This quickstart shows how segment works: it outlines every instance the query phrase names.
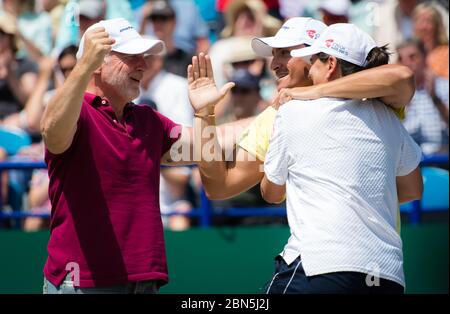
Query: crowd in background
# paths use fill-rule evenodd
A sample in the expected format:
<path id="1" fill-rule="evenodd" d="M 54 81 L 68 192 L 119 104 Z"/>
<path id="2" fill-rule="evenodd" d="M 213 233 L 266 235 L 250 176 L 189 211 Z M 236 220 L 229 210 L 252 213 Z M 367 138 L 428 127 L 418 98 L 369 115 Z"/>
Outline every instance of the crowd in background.
<path id="1" fill-rule="evenodd" d="M 259 58 L 253 51 L 250 44 L 252 37 L 273 36 L 287 18 L 299 16 L 311 17 L 321 20 L 327 25 L 343 22 L 353 23 L 374 37 L 379 46 L 388 44 L 392 63 L 400 63 L 409 67 L 415 73 L 416 93 L 406 109 L 405 127 L 421 147 L 425 155 L 448 153 L 449 68 L 448 1 L 387 0 L 176 0 L 0 0 L 0 132 L 23 131 L 32 143 L 11 154 L 0 142 L 0 160 L 42 160 L 44 152 L 39 123 L 45 107 L 57 88 L 61 86 L 76 64 L 77 46 L 82 35 L 89 26 L 103 19 L 124 17 L 145 36 L 150 36 L 164 41 L 167 50 L 161 55 L 153 56 L 141 84 L 141 95 L 134 102 L 149 105 L 177 123 L 191 126 L 193 114 L 188 97 L 186 69 L 193 55 L 199 52 L 208 52 L 212 59 L 216 83 L 220 86 L 229 81 L 237 83 L 229 96 L 216 111 L 218 123 L 229 122 L 257 115 L 270 105 L 276 94 L 276 81 L 270 69 L 270 59 Z M 50 213 L 51 208 L 48 196 L 48 178 L 46 170 L 21 171 L 11 170 L 1 174 L 1 210 L 6 211 L 21 208 L 32 213 Z M 196 169 L 188 167 L 162 168 L 160 193 L 161 211 L 165 213 L 172 211 L 189 212 L 198 205 L 201 182 Z M 230 200 L 213 202 L 215 210 L 220 211 L 232 207 L 254 207 L 269 206 L 262 200 L 258 186 Z M 163 216 L 164 225 L 173 230 L 185 230 L 196 221 L 181 215 Z M 47 227 L 47 219 L 30 217 L 24 220 L 23 229 L 30 231 Z M 240 219 L 237 223 L 259 223 L 261 219 Z"/>

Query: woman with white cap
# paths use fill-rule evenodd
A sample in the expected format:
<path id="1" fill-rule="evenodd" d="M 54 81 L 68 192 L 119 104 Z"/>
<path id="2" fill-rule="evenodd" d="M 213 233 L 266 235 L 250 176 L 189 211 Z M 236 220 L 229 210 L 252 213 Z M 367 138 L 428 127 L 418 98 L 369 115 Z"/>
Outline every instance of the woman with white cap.
<path id="1" fill-rule="evenodd" d="M 403 293 L 405 284 L 403 270 L 402 240 L 396 230 L 398 202 L 404 202 L 402 194 L 419 200 L 423 188 L 419 167 L 421 152 L 392 110 L 376 100 L 348 100 L 341 98 L 322 98 L 312 101 L 291 101 L 280 108 L 275 121 L 274 130 L 264 165 L 265 175 L 261 184 L 261 192 L 268 202 L 279 202 L 287 190 L 287 209 L 291 235 L 277 261 L 275 274 L 267 287 L 266 293 Z M 292 56 L 308 58 L 311 62 L 310 77 L 315 85 L 324 83 L 368 68 L 387 64 L 389 57 L 384 47 L 377 47 L 372 38 L 351 24 L 334 24 L 323 31 L 320 37 L 312 46 L 292 51 Z"/>

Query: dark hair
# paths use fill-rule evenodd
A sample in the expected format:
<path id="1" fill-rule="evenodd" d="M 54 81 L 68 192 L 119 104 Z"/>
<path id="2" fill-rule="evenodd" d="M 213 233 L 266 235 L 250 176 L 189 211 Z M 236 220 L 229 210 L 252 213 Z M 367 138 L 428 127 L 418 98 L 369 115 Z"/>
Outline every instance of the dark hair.
<path id="1" fill-rule="evenodd" d="M 426 54 L 426 49 L 423 43 L 423 42 L 416 38 L 412 38 L 404 41 L 400 44 L 397 47 L 397 52 L 401 49 L 406 47 L 409 46 L 415 46 L 420 52 L 424 57 Z"/>
<path id="2" fill-rule="evenodd" d="M 390 53 L 388 52 L 387 45 L 380 47 L 376 47 L 371 50 L 367 56 L 366 61 L 367 61 L 367 65 L 363 67 L 354 64 L 342 59 L 336 58 L 340 67 L 342 75 L 343 76 L 349 75 L 363 70 L 383 65 L 388 64 L 389 60 Z M 324 63 L 327 61 L 330 56 L 325 53 L 319 53 L 318 56 L 319 60 Z"/>
<path id="3" fill-rule="evenodd" d="M 58 62 L 60 62 L 65 56 L 70 55 L 76 58 L 77 50 L 78 52 L 78 47 L 74 45 L 70 45 L 63 49 L 58 56 Z"/>

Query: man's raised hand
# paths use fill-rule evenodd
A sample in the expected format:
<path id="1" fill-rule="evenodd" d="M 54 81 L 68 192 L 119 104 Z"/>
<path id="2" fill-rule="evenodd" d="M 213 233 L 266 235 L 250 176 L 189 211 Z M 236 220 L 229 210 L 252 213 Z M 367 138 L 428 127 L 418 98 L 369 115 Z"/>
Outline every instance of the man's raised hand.
<path id="1" fill-rule="evenodd" d="M 86 65 L 89 71 L 93 72 L 102 65 L 104 59 L 106 55 L 110 52 L 115 41 L 114 39 L 110 38 L 108 34 L 102 26 L 101 28 L 97 28 L 87 31 L 84 36 L 84 45 L 83 54 L 80 60 L 80 63 Z"/>
<path id="2" fill-rule="evenodd" d="M 201 53 L 197 56 L 192 57 L 192 64 L 188 66 L 189 99 L 195 112 L 198 113 L 214 106 L 221 101 L 235 84 L 231 82 L 228 83 L 223 86 L 220 91 L 217 88 L 213 77 L 213 73 L 211 61 L 208 55 Z"/>

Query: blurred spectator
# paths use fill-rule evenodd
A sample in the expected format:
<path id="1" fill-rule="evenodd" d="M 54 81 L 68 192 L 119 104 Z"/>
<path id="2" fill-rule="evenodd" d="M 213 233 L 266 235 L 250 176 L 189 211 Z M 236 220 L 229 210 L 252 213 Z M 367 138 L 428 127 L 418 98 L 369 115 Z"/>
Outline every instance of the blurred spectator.
<path id="1" fill-rule="evenodd" d="M 24 108 L 18 113 L 7 116 L 4 120 L 3 124 L 10 127 L 17 127 L 40 139 L 40 121 L 46 105 L 55 92 L 57 87 L 61 86 L 64 80 L 75 66 L 76 62 L 75 56 L 78 48 L 75 46 L 70 46 L 63 49 L 58 58 L 58 66 L 55 67 L 57 61 L 52 58 L 44 57 L 39 61 L 39 73 L 37 82 Z"/>
<path id="2" fill-rule="evenodd" d="M 419 1 L 417 0 L 386 0 L 379 8 L 379 18 L 380 22 L 375 32 L 375 39 L 379 46 L 382 45 L 388 44 L 391 51 L 402 42 L 413 37 L 412 15 L 413 11 Z M 393 54 L 391 57 L 391 62 L 395 62 L 397 59 L 397 54 Z"/>
<path id="3" fill-rule="evenodd" d="M 169 1 L 170 4 L 175 12 L 177 18 L 173 41 L 174 40 L 175 46 L 191 54 L 194 54 L 198 52 L 207 51 L 209 47 L 209 28 L 201 16 L 198 9 L 193 0 L 148 0 L 142 9 L 142 18 L 149 15 L 152 9 L 154 3 L 162 1 Z M 145 29 L 140 32 L 149 35 L 155 35 L 150 24 L 147 24 Z"/>
<path id="4" fill-rule="evenodd" d="M 210 43 L 214 43 L 219 38 L 221 30 L 223 29 L 223 24 L 220 18 L 219 13 L 216 8 L 216 0 L 195 0 L 195 4 L 197 5 L 200 14 L 205 22 L 208 26 L 209 30 L 209 39 Z"/>
<path id="5" fill-rule="evenodd" d="M 284 20 L 290 19 L 290 18 L 303 16 L 304 6 L 304 5 L 303 1 L 295 0 L 279 0 L 280 8 L 280 14 Z"/>
<path id="6" fill-rule="evenodd" d="M 321 12 L 322 16 L 322 20 L 326 25 L 330 25 L 338 23 L 349 23 L 349 11 L 351 4 L 350 0 L 326 0 L 321 4 L 319 8 Z"/>
<path id="7" fill-rule="evenodd" d="M 52 54 L 56 58 L 64 48 L 71 45 L 78 45 L 81 37 L 87 28 L 91 25 L 101 20 L 121 17 L 127 19 L 133 27 L 138 28 L 138 26 L 131 5 L 128 0 L 69 0 L 61 17 L 60 26 L 56 39 L 55 45 Z"/>
<path id="8" fill-rule="evenodd" d="M 284 16 L 294 17 L 293 12 L 297 12 L 297 16 L 309 17 L 320 20 L 323 20 L 323 13 L 320 7 L 328 7 L 328 11 L 333 14 L 339 16 L 330 18 L 334 20 L 341 19 L 340 15 L 346 15 L 350 23 L 357 25 L 361 29 L 368 33 L 373 37 L 376 26 L 381 16 L 378 14 L 379 10 L 380 4 L 389 1 L 396 1 L 394 0 L 349 0 L 345 1 L 311 0 L 280 0 L 281 8 Z M 336 22 L 327 21 L 327 22 L 332 24 Z"/>
<path id="9" fill-rule="evenodd" d="M 448 136 L 449 84 L 447 79 L 434 76 L 427 68 L 425 59 L 426 53 L 424 46 L 419 40 L 411 39 L 401 44 L 397 49 L 400 63 L 407 66 L 414 72 L 416 83 L 416 91 L 406 111 L 406 117 L 403 123 L 410 134 L 421 147 L 424 154 L 431 154 L 444 151 L 448 152 Z"/>
<path id="10" fill-rule="evenodd" d="M 191 62 L 193 55 L 176 46 L 174 42 L 174 32 L 177 19 L 176 14 L 169 2 L 160 0 L 161 1 L 154 1 L 148 14 L 143 21 L 143 24 L 141 30 L 145 29 L 147 23 L 151 24 L 151 27 L 155 36 L 156 37 L 164 42 L 166 47 L 166 53 L 164 59 L 164 69 L 169 72 L 184 77 L 187 75 L 187 67 Z"/>
<path id="11" fill-rule="evenodd" d="M 200 14 L 198 9 L 193 0 L 171 0 L 171 3 L 177 14 L 177 26 L 175 30 L 174 39 L 175 43 L 181 48 L 192 54 L 202 52 L 206 52 L 209 48 L 210 44 L 208 39 L 209 35 L 209 29 L 207 25 Z"/>
<path id="12" fill-rule="evenodd" d="M 414 36 L 413 15 L 414 10 L 420 2 L 419 0 L 387 0 L 377 9 L 379 17 L 378 20 L 380 24 L 376 28 L 374 36 L 378 46 L 388 44 L 392 52 L 394 52 L 394 48 L 404 41 L 413 37 Z M 443 8 L 439 6 L 439 11 L 441 16 L 445 16 L 444 21 L 445 29 L 448 28 L 448 13 Z M 391 56 L 391 62 L 396 62 L 397 58 L 397 54 L 396 53 Z M 448 30 L 446 30 L 446 31 L 448 35 Z"/>
<path id="13" fill-rule="evenodd" d="M 254 75 L 245 69 L 238 69 L 233 74 L 230 81 L 234 82 L 235 86 L 231 91 L 230 101 L 233 112 L 234 120 L 239 120 L 251 117 L 256 115 L 263 111 L 269 104 L 263 100 L 260 94 L 260 80 L 259 76 Z"/>
<path id="14" fill-rule="evenodd" d="M 89 26 L 94 24 L 105 18 L 106 10 L 106 3 L 102 0 L 70 0 L 66 6 L 64 13 L 61 18 L 61 24 L 56 39 L 53 55 L 58 56 L 63 49 L 71 45 L 78 45 L 80 39 L 82 35 Z"/>
<path id="15" fill-rule="evenodd" d="M 422 3 L 416 7 L 413 13 L 414 33 L 415 37 L 422 41 L 427 52 L 427 64 L 431 70 L 433 70 L 435 74 L 449 79 L 449 54 L 448 37 L 445 30 L 443 20 L 436 6 L 430 3 Z"/>
<path id="16" fill-rule="evenodd" d="M 12 17 L 4 13 L 0 18 L 0 120 L 10 114 L 18 112 L 24 106 L 36 83 L 37 78 L 35 65 L 26 59 L 16 57 L 17 47 L 17 29 Z"/>
<path id="17" fill-rule="evenodd" d="M 145 72 L 141 85 L 141 92 L 139 98 L 138 103 L 154 103 L 156 106 L 156 110 L 180 125 L 192 126 L 193 113 L 188 96 L 188 84 L 187 79 L 170 73 L 163 69 L 163 56 L 152 56 L 147 57 L 148 68 Z M 174 211 L 189 212 L 193 207 L 187 196 L 188 186 L 191 173 L 191 169 L 187 167 L 161 168 L 160 185 L 160 208 L 162 213 L 168 213 Z M 187 229 L 190 225 L 190 218 L 180 215 L 174 215 L 172 216 L 163 216 L 163 225 L 167 228 L 178 231 Z"/>
<path id="18" fill-rule="evenodd" d="M 141 84 L 141 91 L 138 102 L 145 102 L 149 99 L 153 101 L 156 105 L 157 110 L 177 123 L 185 125 L 192 125 L 193 113 L 188 96 L 188 83 L 186 78 L 172 74 L 163 69 L 163 56 L 152 56 L 147 57 L 148 67 L 144 74 Z"/>
<path id="19" fill-rule="evenodd" d="M 261 0 L 235 0 L 229 4 L 225 12 L 225 18 L 226 24 L 221 34 L 224 39 L 232 36 L 270 36 L 276 33 L 276 31 L 281 27 L 281 21 L 269 15 L 267 8 Z"/>
<path id="20" fill-rule="evenodd" d="M 53 48 L 53 43 L 55 42 L 57 34 L 58 34 L 59 28 L 61 22 L 61 18 L 64 12 L 65 5 L 66 5 L 68 0 L 41 0 L 42 9 L 50 15 L 51 22 L 52 46 Z"/>
<path id="21" fill-rule="evenodd" d="M 1 9 L 0 10 L 0 16 L 7 12 L 17 20 L 12 22 L 17 25 L 18 30 L 17 35 L 24 39 L 25 46 L 19 47 L 18 56 L 21 57 L 26 57 L 37 60 L 41 56 L 50 54 L 52 47 L 52 28 L 50 16 L 45 12 L 35 12 L 35 0 L 3 0 Z"/>
<path id="22" fill-rule="evenodd" d="M 213 68 L 220 68 L 220 71 L 214 72 L 217 86 L 221 86 L 227 82 L 232 80 L 233 76 L 237 70 L 245 70 L 249 72 L 260 80 L 263 79 L 264 83 L 269 79 L 274 86 L 273 76 L 266 78 L 266 60 L 257 56 L 251 47 L 251 41 L 252 37 L 232 37 L 227 40 L 231 48 L 228 54 L 223 56 L 222 63 L 212 60 Z M 231 93 L 229 93 L 225 99 L 217 105 L 215 110 L 217 123 L 221 123 L 228 122 L 235 119 L 233 107 L 230 101 Z M 264 89 L 260 93 L 265 95 L 268 85 L 264 84 Z"/>
<path id="23" fill-rule="evenodd" d="M 28 128 L 37 131 L 39 130 L 40 119 L 45 107 L 55 93 L 56 89 L 47 90 L 50 81 L 53 73 L 55 61 L 51 59 L 45 58 L 40 63 L 40 71 L 39 80 L 35 89 L 26 108 L 26 114 L 28 122 Z M 51 211 L 51 206 L 48 194 L 48 186 L 49 182 L 47 170 L 40 169 L 32 171 L 28 197 L 28 204 L 29 212 L 33 214 L 49 214 Z M 58 57 L 56 71 L 62 76 L 62 80 L 66 79 L 70 74 L 76 63 L 76 58 L 77 46 L 69 46 L 63 50 Z M 42 160 L 44 157 L 44 144 L 41 142 L 25 148 L 20 151 L 17 158 L 32 160 Z M 26 231 L 36 231 L 48 227 L 48 219 L 39 217 L 27 217 L 24 222 L 23 229 Z M 55 85 L 60 87 L 63 82 L 61 81 Z M 22 182 L 23 186 L 27 183 Z"/>
<path id="24" fill-rule="evenodd" d="M 282 18 L 281 14 L 280 13 L 280 1 L 278 0 L 257 0 L 263 2 L 268 9 L 268 13 L 272 16 L 276 18 L 281 20 Z M 224 13 L 232 2 L 236 1 L 238 0 L 217 0 L 217 5 L 216 5 L 219 12 Z"/>
<path id="25" fill-rule="evenodd" d="M 227 7 L 226 16 L 227 25 L 221 34 L 226 37 L 214 43 L 209 52 L 211 58 L 216 84 L 222 87 L 228 80 L 224 71 L 224 65 L 226 61 L 230 59 L 229 55 L 234 55 L 235 51 L 247 50 L 251 50 L 250 37 L 257 37 L 273 36 L 281 26 L 280 21 L 268 15 L 267 9 L 262 1 L 258 0 L 235 0 Z"/>

